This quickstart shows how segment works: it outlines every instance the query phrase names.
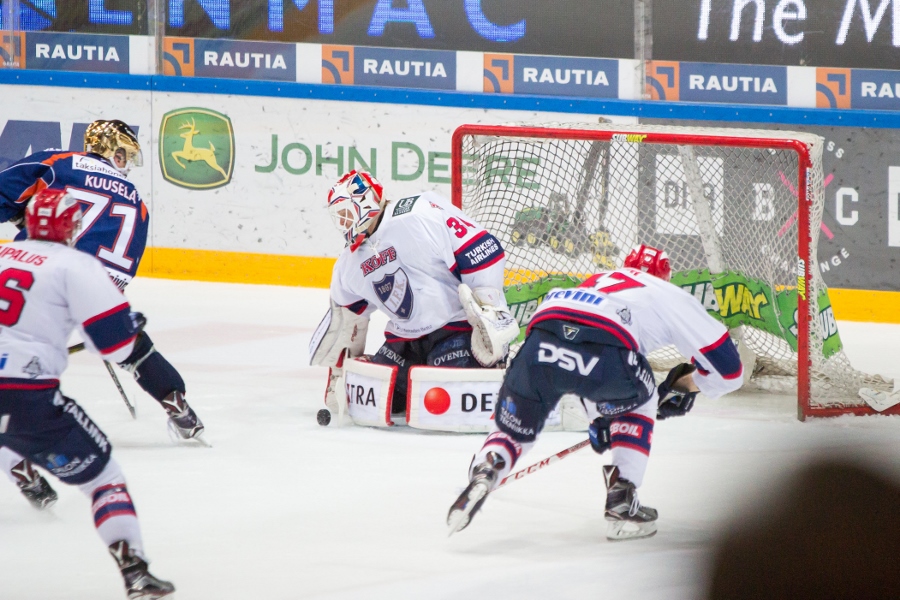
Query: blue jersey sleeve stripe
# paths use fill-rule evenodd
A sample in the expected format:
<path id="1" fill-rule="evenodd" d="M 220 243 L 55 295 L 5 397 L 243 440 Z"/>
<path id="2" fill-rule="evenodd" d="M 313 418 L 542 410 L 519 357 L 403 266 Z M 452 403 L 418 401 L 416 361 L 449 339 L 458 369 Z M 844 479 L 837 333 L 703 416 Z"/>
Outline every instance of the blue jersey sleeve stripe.
<path id="1" fill-rule="evenodd" d="M 488 267 L 505 257 L 504 251 L 498 239 L 486 231 L 474 238 L 468 243 L 454 252 L 459 273 L 468 274 Z"/>
<path id="2" fill-rule="evenodd" d="M 116 351 L 131 342 L 136 337 L 136 331 L 130 316 L 130 307 L 127 302 L 87 320 L 82 324 L 86 333 L 100 353 L 106 354 Z"/>
<path id="3" fill-rule="evenodd" d="M 727 333 L 714 343 L 710 345 L 700 349 L 700 351 L 706 359 L 724 379 L 734 379 L 742 376 L 743 369 L 738 352 L 728 333 Z"/>

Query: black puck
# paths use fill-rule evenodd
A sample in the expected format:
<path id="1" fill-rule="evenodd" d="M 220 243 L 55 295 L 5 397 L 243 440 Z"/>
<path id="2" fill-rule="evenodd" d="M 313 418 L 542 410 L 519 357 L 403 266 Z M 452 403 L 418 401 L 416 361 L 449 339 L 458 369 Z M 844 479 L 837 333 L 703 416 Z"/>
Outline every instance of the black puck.
<path id="1" fill-rule="evenodd" d="M 316 417 L 317 421 L 320 426 L 326 426 L 330 424 L 331 420 L 331 412 L 327 409 L 320 409 L 317 413 Z"/>

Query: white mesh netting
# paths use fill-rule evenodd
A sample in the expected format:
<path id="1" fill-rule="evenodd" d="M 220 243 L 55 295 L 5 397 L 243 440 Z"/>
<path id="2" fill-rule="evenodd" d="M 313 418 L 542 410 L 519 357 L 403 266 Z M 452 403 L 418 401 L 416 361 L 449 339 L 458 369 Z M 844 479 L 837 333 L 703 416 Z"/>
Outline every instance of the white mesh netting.
<path id="1" fill-rule="evenodd" d="M 811 262 L 813 266 L 824 201 L 821 138 L 807 133 L 583 123 L 526 125 L 543 129 L 541 137 L 525 137 L 513 127 L 462 137 L 462 209 L 497 236 L 507 249 L 507 298 L 520 323 L 525 324 L 546 290 L 556 285 L 572 285 L 595 271 L 620 266 L 632 246 L 642 243 L 664 248 L 670 256 L 675 283 L 689 289 L 711 312 L 717 312 L 757 357 L 753 382 L 759 388 L 797 392 L 796 316 L 798 273 L 799 152 L 782 146 L 750 147 L 760 140 L 797 140 L 808 149 L 812 167 L 809 171 Z M 862 405 L 857 393 L 861 386 L 892 390 L 892 382 L 854 370 L 843 351 L 823 280 L 814 272 L 809 291 L 810 305 L 811 407 L 837 409 Z M 671 348 L 650 356 L 655 368 L 663 371 L 684 360 Z M 645 133 L 704 136 L 689 143 L 647 143 Z M 605 139 L 571 139 L 571 134 Z"/>

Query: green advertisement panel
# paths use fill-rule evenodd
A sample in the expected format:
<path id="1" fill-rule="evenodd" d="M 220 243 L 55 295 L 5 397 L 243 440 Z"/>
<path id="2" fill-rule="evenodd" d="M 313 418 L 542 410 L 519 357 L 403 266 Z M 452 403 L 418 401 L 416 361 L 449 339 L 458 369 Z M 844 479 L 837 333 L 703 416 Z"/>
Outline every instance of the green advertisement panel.
<path id="1" fill-rule="evenodd" d="M 707 269 L 673 273 L 671 282 L 684 289 L 698 300 L 711 315 L 729 328 L 748 326 L 764 331 L 785 340 L 793 350 L 797 351 L 797 288 L 774 289 L 763 281 L 747 277 L 737 272 L 727 272 L 713 277 Z M 554 274 L 527 284 L 508 286 L 504 290 L 511 312 L 523 329 L 518 341 L 524 340 L 524 330 L 545 295 L 553 288 L 570 288 L 578 285 L 581 281 L 565 274 Z M 826 358 L 838 353 L 842 348 L 830 300 L 826 291 L 821 291 L 818 301 L 821 329 L 825 334 L 823 353 Z"/>

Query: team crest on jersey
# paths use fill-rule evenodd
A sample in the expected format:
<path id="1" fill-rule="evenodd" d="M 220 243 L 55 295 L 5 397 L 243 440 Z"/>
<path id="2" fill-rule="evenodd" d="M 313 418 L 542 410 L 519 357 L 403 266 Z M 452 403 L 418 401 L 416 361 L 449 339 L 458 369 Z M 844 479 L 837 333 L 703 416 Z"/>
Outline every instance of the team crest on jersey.
<path id="1" fill-rule="evenodd" d="M 413 306 L 413 296 L 408 277 L 404 270 L 401 268 L 393 273 L 387 275 L 382 279 L 373 283 L 375 293 L 387 309 L 401 319 L 406 319 L 410 318 Z"/>
<path id="2" fill-rule="evenodd" d="M 629 308 L 625 307 L 616 311 L 619 316 L 622 323 L 626 325 L 632 325 L 631 313 Z"/>
<path id="3" fill-rule="evenodd" d="M 43 369 L 39 359 L 37 356 L 34 356 L 29 363 L 22 368 L 22 372 L 28 375 L 31 379 L 35 379 L 43 373 Z"/>
<path id="4" fill-rule="evenodd" d="M 563 331 L 564 337 L 568 340 L 572 340 L 576 337 L 580 330 L 579 328 L 568 325 L 563 325 Z"/>
<path id="5" fill-rule="evenodd" d="M 418 200 L 419 195 L 411 197 L 403 198 L 398 201 L 396 206 L 393 212 L 393 216 L 399 216 L 411 212 L 416 201 Z"/>

